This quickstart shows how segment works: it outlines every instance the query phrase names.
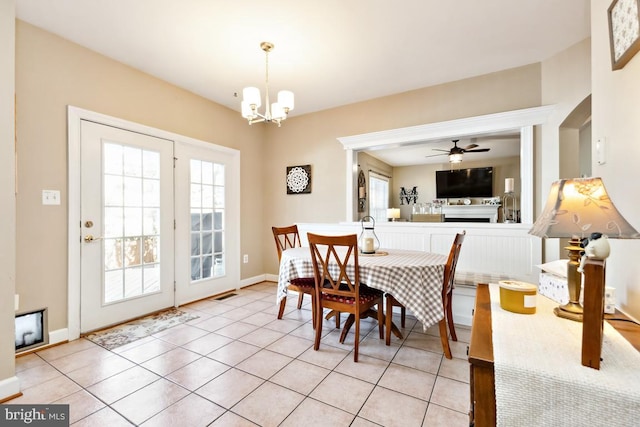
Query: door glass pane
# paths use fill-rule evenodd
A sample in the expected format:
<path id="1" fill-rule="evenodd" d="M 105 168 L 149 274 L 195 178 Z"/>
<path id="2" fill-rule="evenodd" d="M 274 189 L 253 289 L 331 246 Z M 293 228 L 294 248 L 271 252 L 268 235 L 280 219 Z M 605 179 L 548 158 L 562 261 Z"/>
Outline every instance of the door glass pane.
<path id="1" fill-rule="evenodd" d="M 213 213 L 210 211 L 204 211 L 202 215 L 202 230 L 212 230 L 212 219 Z"/>
<path id="2" fill-rule="evenodd" d="M 190 163 L 191 190 L 191 276 L 193 281 L 223 276 L 225 272 L 224 259 L 224 248 L 222 243 L 224 239 L 224 210 L 225 204 L 224 165 L 200 160 L 192 159 Z"/>
<path id="3" fill-rule="evenodd" d="M 123 274 L 123 270 L 114 270 L 112 271 L 105 271 L 105 290 L 104 303 L 110 303 L 115 302 L 124 299 Z"/>
<path id="4" fill-rule="evenodd" d="M 143 235 L 158 235 L 160 231 L 160 208 L 143 208 Z"/>
<path id="5" fill-rule="evenodd" d="M 115 237 L 122 236 L 124 224 L 123 217 L 123 207 L 105 207 L 104 212 L 104 237 Z"/>
<path id="6" fill-rule="evenodd" d="M 108 142 L 103 143 L 103 180 L 105 203 L 103 210 L 104 288 L 103 303 L 113 303 L 122 300 L 160 291 L 160 258 L 160 156 L 159 152 Z"/>

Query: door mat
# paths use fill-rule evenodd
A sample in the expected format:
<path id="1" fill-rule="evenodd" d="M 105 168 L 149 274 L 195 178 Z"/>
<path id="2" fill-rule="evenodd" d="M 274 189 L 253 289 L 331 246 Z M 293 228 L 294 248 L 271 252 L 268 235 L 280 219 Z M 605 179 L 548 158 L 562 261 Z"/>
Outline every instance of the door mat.
<path id="1" fill-rule="evenodd" d="M 189 321 L 198 318 L 198 316 L 173 308 L 167 310 L 119 325 L 111 328 L 88 334 L 83 337 L 106 349 L 111 350 L 172 327 Z"/>

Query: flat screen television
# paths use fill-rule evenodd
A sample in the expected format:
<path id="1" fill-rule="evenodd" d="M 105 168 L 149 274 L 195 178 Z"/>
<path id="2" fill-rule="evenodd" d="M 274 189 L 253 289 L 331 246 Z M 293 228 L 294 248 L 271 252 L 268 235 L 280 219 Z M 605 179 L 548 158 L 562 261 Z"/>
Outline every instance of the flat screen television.
<path id="1" fill-rule="evenodd" d="M 453 170 L 444 170 L 436 171 L 436 194 L 438 199 L 460 198 L 473 197 L 493 197 L 493 167 L 484 167 L 482 168 L 472 168 Z"/>

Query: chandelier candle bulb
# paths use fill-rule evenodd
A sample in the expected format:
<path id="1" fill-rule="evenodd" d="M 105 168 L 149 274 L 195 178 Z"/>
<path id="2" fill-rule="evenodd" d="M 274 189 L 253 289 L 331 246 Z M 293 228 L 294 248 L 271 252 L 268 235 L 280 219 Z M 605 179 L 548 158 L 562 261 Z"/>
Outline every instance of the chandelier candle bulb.
<path id="1" fill-rule="evenodd" d="M 256 87 L 250 86 L 252 87 L 245 87 L 242 91 L 242 98 L 247 104 L 256 106 L 256 108 L 260 108 L 262 105 L 262 100 L 260 97 L 260 90 Z"/>
<path id="2" fill-rule="evenodd" d="M 505 181 L 505 193 L 510 193 L 514 192 L 514 178 L 506 178 Z"/>

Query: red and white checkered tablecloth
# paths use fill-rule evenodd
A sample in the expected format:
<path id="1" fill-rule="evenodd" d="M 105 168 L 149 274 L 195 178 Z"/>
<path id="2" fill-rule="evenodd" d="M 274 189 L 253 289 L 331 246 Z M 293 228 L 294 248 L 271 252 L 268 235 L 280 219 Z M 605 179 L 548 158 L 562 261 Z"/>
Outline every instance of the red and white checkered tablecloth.
<path id="1" fill-rule="evenodd" d="M 445 255 L 427 252 L 391 249 L 381 249 L 389 255 L 379 256 L 359 256 L 360 280 L 369 286 L 391 294 L 409 310 L 413 313 L 422 324 L 424 330 L 440 321 L 444 316 L 441 291 L 445 265 L 447 259 Z M 279 271 L 277 299 L 278 304 L 286 295 L 288 283 L 294 279 L 304 277 L 313 277 L 313 267 L 309 247 L 301 247 L 284 250 L 282 254 Z"/>

